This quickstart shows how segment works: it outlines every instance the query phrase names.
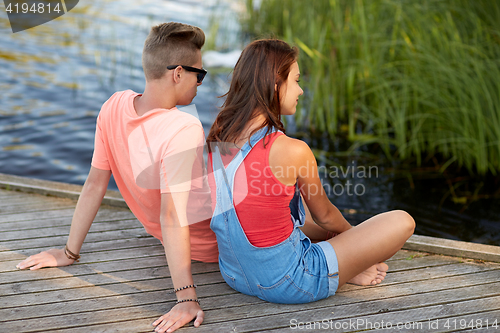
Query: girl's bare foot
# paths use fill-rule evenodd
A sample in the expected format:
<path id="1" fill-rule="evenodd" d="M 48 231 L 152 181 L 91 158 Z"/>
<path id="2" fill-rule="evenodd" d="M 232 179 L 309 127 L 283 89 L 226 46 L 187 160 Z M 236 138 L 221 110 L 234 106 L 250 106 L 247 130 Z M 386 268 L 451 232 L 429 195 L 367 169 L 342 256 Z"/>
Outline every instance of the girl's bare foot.
<path id="1" fill-rule="evenodd" d="M 359 285 L 364 286 L 371 285 L 375 285 L 380 283 L 385 279 L 386 273 L 388 269 L 388 265 L 384 263 L 379 263 L 372 266 L 363 272 L 354 277 L 346 283 Z"/>

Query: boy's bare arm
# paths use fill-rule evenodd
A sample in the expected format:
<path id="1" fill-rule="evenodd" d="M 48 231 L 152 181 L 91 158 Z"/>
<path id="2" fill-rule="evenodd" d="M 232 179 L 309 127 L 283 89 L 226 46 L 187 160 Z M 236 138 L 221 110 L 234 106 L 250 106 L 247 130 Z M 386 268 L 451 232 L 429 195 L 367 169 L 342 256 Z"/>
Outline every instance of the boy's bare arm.
<path id="1" fill-rule="evenodd" d="M 161 195 L 161 221 L 163 242 L 174 289 L 194 284 L 191 271 L 190 236 L 188 223 L 186 213 L 186 209 L 189 192 L 166 193 Z M 198 303 L 193 301 L 188 301 L 176 305 L 167 313 L 153 323 L 156 328 L 157 332 L 171 332 L 195 319 L 194 326 L 197 327 L 202 323 L 204 314 Z M 197 299 L 195 288 L 187 288 L 176 293 L 177 300 L 193 299 Z"/>
<path id="2" fill-rule="evenodd" d="M 84 185 L 76 206 L 72 221 L 69 237 L 66 244 L 69 251 L 76 254 L 80 252 L 81 247 L 100 206 L 108 185 L 111 174 L 110 170 L 103 170 L 91 167 L 88 177 Z M 31 270 L 35 270 L 44 267 L 66 266 L 71 264 L 75 261 L 68 258 L 64 252 L 64 249 L 51 249 L 29 257 L 17 265 L 16 267 L 20 269 L 30 268 Z"/>

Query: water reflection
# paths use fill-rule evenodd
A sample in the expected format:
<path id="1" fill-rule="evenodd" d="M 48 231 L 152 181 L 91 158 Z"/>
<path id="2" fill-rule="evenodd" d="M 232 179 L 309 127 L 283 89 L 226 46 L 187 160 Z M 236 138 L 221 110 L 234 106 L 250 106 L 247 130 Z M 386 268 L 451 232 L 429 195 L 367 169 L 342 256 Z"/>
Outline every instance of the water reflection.
<path id="1" fill-rule="evenodd" d="M 0 148 L 0 172 L 38 178 L 82 184 L 89 170 L 92 153 L 96 117 L 101 106 L 115 91 L 129 89 L 141 92 L 145 83 L 142 71 L 141 58 L 143 43 L 152 25 L 167 21 L 178 21 L 199 26 L 207 32 L 212 31 L 209 25 L 215 16 L 210 14 L 217 7 L 217 14 L 229 8 L 229 2 L 219 1 L 105 1 L 82 1 L 71 12 L 49 23 L 16 34 L 12 34 L 4 7 L 0 11 L 0 87 L 3 93 L 0 97 Z M 214 76 L 209 75 L 198 91 L 198 97 L 193 101 L 197 106 L 204 127 L 207 132 L 216 112 L 217 96 L 224 93 L 220 83 L 227 81 L 227 71 Z M 213 46 L 221 42 L 207 33 L 207 37 Z M 224 35 L 237 36 L 237 30 Z M 237 23 L 234 16 L 233 28 Z"/>

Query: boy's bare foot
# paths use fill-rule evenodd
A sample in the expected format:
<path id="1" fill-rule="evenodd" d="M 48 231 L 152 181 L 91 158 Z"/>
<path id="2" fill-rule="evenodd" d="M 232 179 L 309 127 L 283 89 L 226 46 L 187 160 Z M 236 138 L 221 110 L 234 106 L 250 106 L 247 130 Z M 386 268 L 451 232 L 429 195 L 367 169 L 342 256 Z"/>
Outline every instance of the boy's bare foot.
<path id="1" fill-rule="evenodd" d="M 346 283 L 359 285 L 364 286 L 371 285 L 375 285 L 380 283 L 385 279 L 386 273 L 388 269 L 388 265 L 384 263 L 379 263 L 372 266 L 363 272 L 354 277 Z"/>

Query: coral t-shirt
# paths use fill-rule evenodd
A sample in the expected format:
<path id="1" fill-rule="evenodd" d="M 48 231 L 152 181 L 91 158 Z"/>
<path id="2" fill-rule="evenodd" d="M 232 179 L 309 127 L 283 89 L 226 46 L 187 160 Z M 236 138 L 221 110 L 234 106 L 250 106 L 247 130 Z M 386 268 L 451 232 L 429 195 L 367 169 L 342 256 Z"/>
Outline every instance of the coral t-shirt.
<path id="1" fill-rule="evenodd" d="M 128 206 L 149 234 L 162 241 L 160 218 L 161 200 L 161 193 L 189 191 L 189 197 L 187 205 L 187 221 L 190 227 L 191 253 L 192 259 L 207 262 L 218 262 L 218 252 L 215 235 L 210 228 L 211 208 L 210 190 L 208 185 L 203 158 L 204 132 L 200 121 L 192 115 L 174 108 L 170 109 L 153 109 L 141 116 L 137 115 L 133 102 L 138 93 L 128 90 L 115 93 L 102 107 L 97 120 L 92 166 L 98 169 L 111 170 L 119 190 Z"/>

